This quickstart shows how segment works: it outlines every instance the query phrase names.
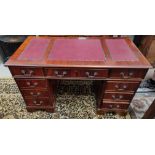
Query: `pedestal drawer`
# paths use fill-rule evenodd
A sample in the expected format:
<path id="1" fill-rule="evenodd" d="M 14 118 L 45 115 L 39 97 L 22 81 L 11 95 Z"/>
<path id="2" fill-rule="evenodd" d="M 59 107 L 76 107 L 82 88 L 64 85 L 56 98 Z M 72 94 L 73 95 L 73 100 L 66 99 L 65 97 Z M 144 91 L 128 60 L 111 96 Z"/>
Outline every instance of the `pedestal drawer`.
<path id="1" fill-rule="evenodd" d="M 29 77 L 40 76 L 44 76 L 42 68 L 27 67 L 9 67 L 9 69 L 10 69 L 13 76 L 18 77 L 18 76 L 23 77 Z"/>
<path id="2" fill-rule="evenodd" d="M 37 80 L 39 79 L 15 79 L 17 83 L 20 88 L 30 88 L 28 89 L 35 88 L 47 88 L 47 80 L 41 79 Z"/>
<path id="3" fill-rule="evenodd" d="M 36 98 L 38 99 L 30 98 L 26 98 L 25 101 L 26 101 L 26 105 L 29 106 L 51 106 L 52 105 L 52 101 L 48 98 Z"/>
<path id="4" fill-rule="evenodd" d="M 115 103 L 105 103 L 101 104 L 101 108 L 100 106 L 101 110 L 102 108 L 111 109 L 128 109 L 129 105 L 130 104 L 127 104 L 123 103 L 125 104 Z"/>
<path id="5" fill-rule="evenodd" d="M 27 90 L 23 89 L 25 90 L 21 90 L 23 96 L 26 97 L 35 97 L 33 98 L 42 97 L 49 97 L 49 93 L 48 90 L 43 90 L 37 89 L 39 90 L 34 89 L 36 90 L 32 89 L 25 89 Z"/>
<path id="6" fill-rule="evenodd" d="M 120 92 L 125 91 L 129 91 L 134 92 L 138 87 L 140 82 L 136 82 L 124 81 L 107 81 L 106 84 L 105 90 L 108 91 L 119 91 Z"/>
<path id="7" fill-rule="evenodd" d="M 104 95 L 104 96 L 103 100 L 107 100 L 118 101 L 130 101 L 132 99 L 133 95 L 133 93 L 124 93 L 110 92 L 106 92 Z"/>

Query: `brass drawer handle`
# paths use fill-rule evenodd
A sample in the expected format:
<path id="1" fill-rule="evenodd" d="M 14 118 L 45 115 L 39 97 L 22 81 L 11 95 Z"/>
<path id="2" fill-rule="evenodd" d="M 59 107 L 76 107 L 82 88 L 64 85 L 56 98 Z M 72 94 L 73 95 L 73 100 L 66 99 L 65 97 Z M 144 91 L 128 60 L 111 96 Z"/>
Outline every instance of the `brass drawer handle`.
<path id="1" fill-rule="evenodd" d="M 109 105 L 109 108 L 113 108 L 113 105 Z"/>
<path id="2" fill-rule="evenodd" d="M 34 96 L 38 96 L 42 94 L 39 92 L 38 91 L 35 95 L 33 92 L 30 92 L 30 95 Z"/>
<path id="3" fill-rule="evenodd" d="M 116 89 L 121 91 L 122 90 L 126 90 L 127 89 L 127 85 L 124 84 L 121 89 L 121 85 L 117 84 L 116 83 L 115 88 L 118 88 Z"/>
<path id="4" fill-rule="evenodd" d="M 34 104 L 38 106 L 44 103 L 42 102 L 44 101 L 41 101 L 37 102 L 36 100 L 32 102 L 34 103 Z"/>
<path id="5" fill-rule="evenodd" d="M 133 72 L 129 72 L 128 75 L 124 75 L 126 74 L 123 72 L 120 73 L 120 74 L 122 78 L 126 79 L 131 78 L 132 78 L 133 74 L 134 76 Z"/>
<path id="6" fill-rule="evenodd" d="M 120 108 L 120 105 L 117 105 L 116 108 Z"/>
<path id="7" fill-rule="evenodd" d="M 33 101 L 34 104 L 38 103 L 36 102 L 38 101 Z"/>
<path id="8" fill-rule="evenodd" d="M 54 71 L 54 74 L 58 77 L 64 77 L 67 73 L 67 71 L 63 71 L 61 75 L 59 71 Z"/>
<path id="9" fill-rule="evenodd" d="M 123 85 L 123 89 L 127 89 L 127 85 Z"/>
<path id="10" fill-rule="evenodd" d="M 41 104 L 44 102 L 42 101 L 38 102 Z"/>
<path id="11" fill-rule="evenodd" d="M 26 70 L 21 70 L 21 73 L 25 76 L 32 76 L 32 72 L 33 73 L 35 72 L 33 70 L 29 70 L 29 73 L 26 73 Z"/>
<path id="12" fill-rule="evenodd" d="M 84 73 L 89 77 L 87 78 L 93 78 L 99 73 L 95 72 L 91 73 L 92 72 L 88 72 Z"/>
<path id="13" fill-rule="evenodd" d="M 112 95 L 112 97 L 114 100 L 118 100 L 123 99 L 123 95 L 117 95 L 119 96 Z"/>
<path id="14" fill-rule="evenodd" d="M 39 84 L 36 82 L 32 85 L 37 86 Z"/>
<path id="15" fill-rule="evenodd" d="M 38 82 L 33 83 L 33 86 L 30 82 L 26 82 L 27 85 L 32 88 L 36 87 L 38 84 Z"/>
<path id="16" fill-rule="evenodd" d="M 129 72 L 129 75 L 130 77 L 134 75 L 133 72 Z"/>

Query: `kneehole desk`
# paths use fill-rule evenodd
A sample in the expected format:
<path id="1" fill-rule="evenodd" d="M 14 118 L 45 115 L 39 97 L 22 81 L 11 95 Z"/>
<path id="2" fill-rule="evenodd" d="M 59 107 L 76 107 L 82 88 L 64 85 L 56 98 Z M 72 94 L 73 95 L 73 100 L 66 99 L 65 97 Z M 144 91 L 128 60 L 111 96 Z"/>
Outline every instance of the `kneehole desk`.
<path id="1" fill-rule="evenodd" d="M 43 110 L 50 112 L 54 112 L 55 106 L 55 99 L 57 82 L 60 80 L 93 80 L 94 90 L 96 97 L 96 110 L 98 114 L 102 114 L 106 112 L 115 112 L 123 115 L 127 113 L 131 101 L 140 83 L 145 76 L 147 71 L 151 66 L 150 64 L 134 44 L 129 38 L 87 37 L 83 38 L 77 37 L 41 37 L 29 36 L 5 64 L 10 70 L 15 80 L 24 99 L 28 111 Z"/>

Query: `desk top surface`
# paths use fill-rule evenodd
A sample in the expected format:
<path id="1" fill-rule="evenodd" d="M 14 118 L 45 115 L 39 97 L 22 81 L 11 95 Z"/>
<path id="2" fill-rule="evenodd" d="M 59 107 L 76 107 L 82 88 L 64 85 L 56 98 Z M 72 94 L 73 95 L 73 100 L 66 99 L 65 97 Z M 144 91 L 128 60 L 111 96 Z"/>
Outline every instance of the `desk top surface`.
<path id="1" fill-rule="evenodd" d="M 67 67 L 85 67 L 106 68 L 150 68 L 151 66 L 150 64 L 134 44 L 129 38 L 116 38 L 94 37 L 41 37 L 29 36 L 24 42 L 10 58 L 5 65 L 8 66 L 32 66 Z"/>

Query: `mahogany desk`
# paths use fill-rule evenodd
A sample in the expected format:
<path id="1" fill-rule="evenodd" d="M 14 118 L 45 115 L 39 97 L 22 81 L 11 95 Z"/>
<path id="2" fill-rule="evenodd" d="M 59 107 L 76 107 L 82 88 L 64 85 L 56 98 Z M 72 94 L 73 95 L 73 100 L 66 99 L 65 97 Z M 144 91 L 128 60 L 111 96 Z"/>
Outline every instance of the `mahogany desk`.
<path id="1" fill-rule="evenodd" d="M 5 65 L 8 66 L 19 88 L 27 106 L 27 111 L 44 110 L 54 113 L 55 105 L 56 86 L 58 81 L 63 79 L 76 80 L 93 80 L 94 86 L 94 91 L 96 95 L 96 109 L 98 114 L 111 111 L 121 114 L 126 114 L 130 103 L 142 79 L 144 78 L 147 71 L 151 66 L 149 63 L 130 39 L 126 38 L 114 39 L 115 38 L 93 37 L 88 37 L 84 38 L 76 37 L 39 37 L 29 36 L 24 42 L 10 58 Z"/>

